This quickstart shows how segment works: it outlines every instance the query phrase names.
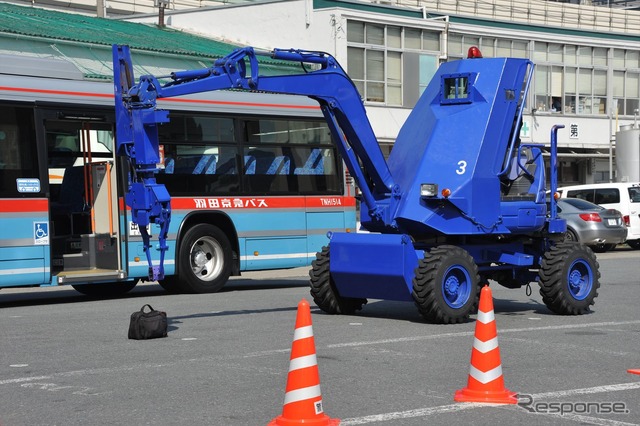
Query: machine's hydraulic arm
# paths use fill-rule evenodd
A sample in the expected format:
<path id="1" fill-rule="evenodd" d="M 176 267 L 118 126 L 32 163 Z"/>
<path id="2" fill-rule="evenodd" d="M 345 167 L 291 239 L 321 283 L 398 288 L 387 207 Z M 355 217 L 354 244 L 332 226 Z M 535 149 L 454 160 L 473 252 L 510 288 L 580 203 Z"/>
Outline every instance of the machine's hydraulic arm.
<path id="1" fill-rule="evenodd" d="M 395 189 L 390 172 L 372 129 L 356 87 L 334 58 L 327 53 L 277 49 L 269 52 L 255 50 L 250 47 L 238 49 L 215 62 L 211 68 L 174 72 L 170 76 L 158 77 L 149 75 L 141 76 L 138 83 L 134 83 L 132 64 L 128 47 L 113 45 L 113 51 L 117 122 L 117 152 L 130 160 L 129 189 L 126 200 L 132 211 L 133 221 L 138 224 L 143 237 L 150 269 L 149 278 L 161 279 L 163 275 L 162 260 L 156 268 L 152 265 L 149 250 L 149 236 L 145 227 L 152 222 L 160 224 L 159 244 L 163 260 L 166 249 L 166 240 L 170 216 L 170 197 L 163 185 L 157 185 L 154 176 L 159 155 L 157 125 L 168 121 L 167 111 L 156 110 L 156 99 L 227 89 L 257 90 L 267 92 L 307 96 L 318 101 L 330 129 L 348 169 L 362 192 L 364 202 L 373 221 L 382 221 L 382 209 L 376 201 L 389 196 Z M 275 59 L 300 63 L 304 66 L 299 74 L 275 76 L 260 76 L 257 55 L 268 55 Z M 304 64 L 311 64 L 312 70 L 305 69 Z M 359 162 L 365 167 L 366 176 L 360 167 Z M 161 83 L 159 79 L 167 79 L 168 83 Z"/>
<path id="2" fill-rule="evenodd" d="M 226 57 L 216 60 L 212 67 L 198 70 L 183 71 L 171 73 L 169 82 L 162 84 L 156 76 L 141 76 L 138 84 L 129 88 L 127 107 L 149 111 L 150 124 L 164 122 L 165 116 L 155 109 L 156 99 L 226 89 L 238 89 L 307 96 L 318 101 L 347 166 L 363 193 L 364 201 L 374 216 L 381 214 L 376 206 L 376 195 L 390 194 L 394 185 L 391 175 L 367 116 L 356 87 L 334 58 L 327 53 L 277 49 L 268 52 L 246 47 L 234 51 Z M 299 74 L 275 76 L 260 76 L 257 55 L 269 56 L 275 59 L 313 65 L 318 69 L 309 70 L 305 69 Z M 144 134 L 149 140 L 149 147 L 157 148 L 157 139 L 153 140 L 152 131 Z M 367 173 L 366 179 L 359 166 L 359 159 Z M 127 47 L 114 46 L 114 52 Z M 372 184 L 367 184 L 367 177 Z"/>
<path id="3" fill-rule="evenodd" d="M 170 219 L 170 197 L 164 185 L 157 184 L 155 178 L 159 156 L 157 124 L 168 121 L 168 112 L 156 110 L 154 102 L 139 97 L 133 81 L 133 70 L 128 46 L 113 46 L 113 53 L 117 154 L 127 158 L 129 167 L 128 190 L 125 199 L 132 212 L 132 221 L 137 224 L 142 237 L 149 268 L 148 277 L 154 281 L 164 278 L 164 258 L 167 248 L 166 241 Z M 153 265 L 150 250 L 150 236 L 147 228 L 152 222 L 160 225 L 159 240 L 160 260 L 159 265 Z"/>

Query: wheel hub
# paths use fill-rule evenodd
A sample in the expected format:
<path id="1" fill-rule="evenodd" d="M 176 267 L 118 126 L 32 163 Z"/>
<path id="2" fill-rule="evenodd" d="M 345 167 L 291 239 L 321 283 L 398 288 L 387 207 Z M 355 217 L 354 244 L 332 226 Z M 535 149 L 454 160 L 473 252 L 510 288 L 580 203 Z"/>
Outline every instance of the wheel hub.
<path id="1" fill-rule="evenodd" d="M 569 284 L 572 289 L 574 292 L 579 290 L 584 283 L 584 281 L 580 272 L 576 270 L 575 270 L 571 272 L 569 279 Z"/>
<path id="2" fill-rule="evenodd" d="M 198 250 L 198 251 L 194 253 L 192 258 L 193 260 L 193 265 L 197 267 L 201 268 L 207 264 L 208 258 L 205 252 L 201 250 Z"/>
<path id="3" fill-rule="evenodd" d="M 446 295 L 450 297 L 458 294 L 460 286 L 460 282 L 459 281 L 456 277 L 452 276 L 446 280 L 445 285 L 445 291 Z"/>
<path id="4" fill-rule="evenodd" d="M 567 284 L 570 294 L 577 300 L 583 300 L 588 296 L 592 288 L 592 273 L 589 267 L 589 265 L 580 260 L 577 260 L 571 264 L 567 278 Z"/>
<path id="5" fill-rule="evenodd" d="M 444 275 L 442 283 L 442 292 L 445 303 L 452 308 L 456 309 L 460 308 L 466 304 L 469 298 L 471 286 L 471 279 L 466 269 L 465 269 L 459 265 L 455 265 L 448 268 Z"/>

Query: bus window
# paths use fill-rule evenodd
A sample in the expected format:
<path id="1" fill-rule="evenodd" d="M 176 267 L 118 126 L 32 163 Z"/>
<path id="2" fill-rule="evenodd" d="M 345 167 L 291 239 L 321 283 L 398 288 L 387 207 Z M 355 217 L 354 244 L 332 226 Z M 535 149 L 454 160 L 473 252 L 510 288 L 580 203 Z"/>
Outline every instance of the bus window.
<path id="1" fill-rule="evenodd" d="M 7 197 L 23 196 L 25 193 L 17 188 L 16 179 L 25 178 L 39 178 L 36 147 L 35 129 L 32 110 L 28 108 L 14 107 L 0 107 L 0 196 Z"/>
<path id="2" fill-rule="evenodd" d="M 246 121 L 246 140 L 252 144 L 267 144 L 271 143 L 280 144 L 330 144 L 332 143 L 329 129 L 325 122 L 318 121 L 265 119 L 255 119 Z"/>
<path id="3" fill-rule="evenodd" d="M 240 192 L 240 182 L 237 164 L 238 150 L 236 146 L 208 144 L 204 145 L 167 143 L 163 145 L 164 157 L 164 167 L 157 176 L 158 182 L 164 184 L 172 195 L 224 195 L 234 192 Z"/>
<path id="4" fill-rule="evenodd" d="M 243 180 L 246 191 L 250 193 L 264 194 L 269 193 L 284 195 L 314 194 L 324 192 L 339 194 L 342 190 L 342 181 L 338 174 L 337 155 L 335 149 L 331 148 L 309 147 L 294 147 L 288 146 L 272 147 L 256 146 L 244 148 L 245 170 Z M 249 169 L 249 161 L 253 162 Z"/>
<path id="5" fill-rule="evenodd" d="M 169 123 L 165 123 L 159 127 L 159 132 L 158 134 L 160 143 L 170 143 L 185 142 L 189 143 L 208 142 L 235 142 L 235 137 L 234 122 L 232 118 L 209 115 L 176 113 L 171 113 Z"/>

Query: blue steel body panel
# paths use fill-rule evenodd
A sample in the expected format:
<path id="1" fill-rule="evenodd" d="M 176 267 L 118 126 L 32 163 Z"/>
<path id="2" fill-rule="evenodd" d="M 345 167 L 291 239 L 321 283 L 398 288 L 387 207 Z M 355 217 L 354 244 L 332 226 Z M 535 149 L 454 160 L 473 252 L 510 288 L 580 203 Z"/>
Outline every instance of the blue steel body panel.
<path id="1" fill-rule="evenodd" d="M 330 270 L 331 276 L 339 292 L 342 297 L 367 298 L 403 301 L 412 301 L 412 284 L 415 269 L 418 265 L 418 255 L 411 241 L 408 236 L 399 234 L 366 234 L 334 233 L 331 238 L 331 251 Z"/>
<path id="2" fill-rule="evenodd" d="M 390 204 L 387 224 L 395 224 L 401 231 L 411 234 L 430 234 L 467 235 L 512 232 L 501 221 L 499 174 L 503 167 L 518 105 L 519 95 L 530 64 L 529 60 L 510 58 L 494 58 L 455 61 L 442 64 L 400 131 L 389 158 L 389 169 L 402 195 L 395 205 Z M 468 75 L 472 90 L 467 103 L 442 103 L 443 79 L 453 75 Z M 436 183 L 440 191 L 446 187 L 451 193 L 444 203 L 440 194 L 432 202 L 421 199 L 419 185 L 423 183 Z M 365 210 L 361 219 L 366 227 L 368 219 Z M 527 231 L 541 228 L 536 221 Z"/>

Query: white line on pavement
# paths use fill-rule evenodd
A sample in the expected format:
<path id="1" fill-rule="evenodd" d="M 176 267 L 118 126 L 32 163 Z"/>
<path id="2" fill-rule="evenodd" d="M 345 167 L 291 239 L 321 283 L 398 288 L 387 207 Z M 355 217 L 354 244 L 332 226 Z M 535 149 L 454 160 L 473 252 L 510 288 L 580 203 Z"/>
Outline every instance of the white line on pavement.
<path id="1" fill-rule="evenodd" d="M 10 379 L 0 380 L 0 385 L 19 383 L 27 382 L 37 380 L 49 379 L 52 377 L 50 376 L 39 376 L 37 377 L 29 377 Z"/>
<path id="2" fill-rule="evenodd" d="M 395 420 L 430 416 L 433 415 L 454 412 L 483 407 L 513 407 L 496 404 L 471 403 L 461 403 L 455 404 L 417 409 L 399 412 L 386 413 L 355 418 L 342 419 L 341 426 L 359 425 L 377 422 L 383 422 Z M 533 400 L 540 399 L 556 398 L 565 396 L 604 393 L 628 390 L 640 389 L 640 382 L 634 382 L 632 383 L 625 383 L 586 388 L 543 393 L 530 395 Z M 571 415 L 572 420 L 581 421 L 587 421 L 592 424 L 618 426 L 626 426 L 634 424 L 586 416 Z M 541 415 L 546 415 L 539 413 L 533 413 L 523 410 L 521 413 Z M 570 417 L 566 414 L 560 418 L 567 418 Z"/>
<path id="3" fill-rule="evenodd" d="M 464 332 L 443 333 L 433 335 L 413 336 L 390 339 L 332 344 L 326 345 L 327 348 L 332 348 L 353 347 L 392 343 L 407 342 L 427 340 L 451 337 L 471 336 L 474 335 L 474 331 L 466 331 Z M 609 322 L 559 325 L 535 327 L 498 329 L 498 335 L 506 333 L 516 333 L 536 331 L 586 328 L 590 328 L 606 326 L 615 326 L 640 324 L 640 319 L 633 321 Z"/>

